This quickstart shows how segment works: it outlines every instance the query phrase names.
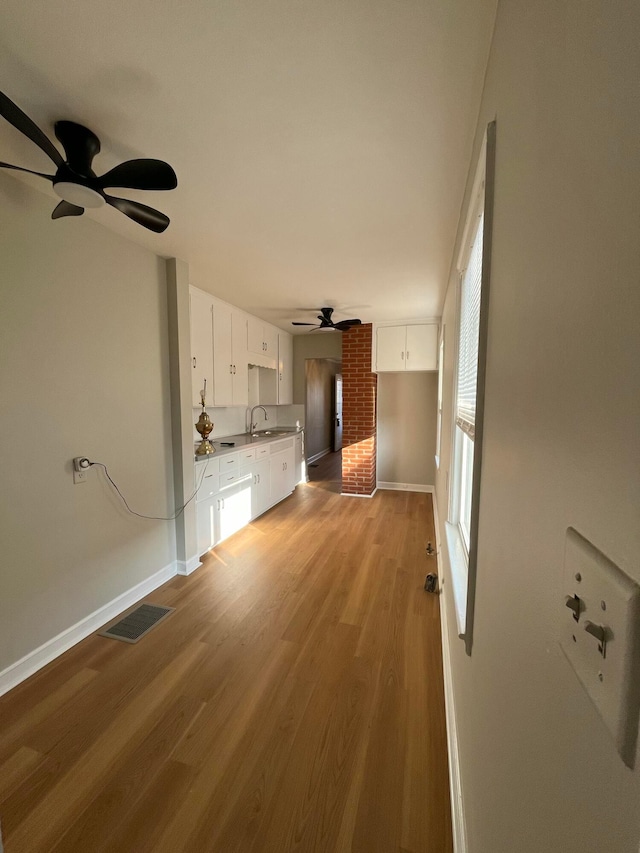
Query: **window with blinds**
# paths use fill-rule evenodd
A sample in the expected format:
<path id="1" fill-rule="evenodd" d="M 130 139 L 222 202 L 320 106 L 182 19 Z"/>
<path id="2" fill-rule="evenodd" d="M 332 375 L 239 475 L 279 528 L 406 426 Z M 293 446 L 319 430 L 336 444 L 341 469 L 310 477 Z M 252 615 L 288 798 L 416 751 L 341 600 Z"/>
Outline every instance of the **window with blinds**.
<path id="1" fill-rule="evenodd" d="M 463 274 L 461 283 L 460 322 L 457 380 L 457 396 L 456 425 L 473 440 L 475 436 L 475 423 L 480 311 L 482 271 L 483 214 L 479 218 L 467 266 Z"/>

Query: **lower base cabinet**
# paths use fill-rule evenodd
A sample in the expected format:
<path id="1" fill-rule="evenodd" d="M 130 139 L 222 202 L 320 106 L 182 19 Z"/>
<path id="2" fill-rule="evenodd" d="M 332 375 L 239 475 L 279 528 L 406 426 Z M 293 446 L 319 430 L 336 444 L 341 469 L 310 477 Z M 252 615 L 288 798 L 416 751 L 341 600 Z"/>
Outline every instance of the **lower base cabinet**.
<path id="1" fill-rule="evenodd" d="M 271 503 L 275 503 L 281 500 L 293 491 L 297 482 L 295 474 L 295 456 L 293 439 L 289 439 L 284 442 L 278 442 L 274 449 L 277 447 L 276 453 L 272 452 L 271 460 Z"/>
<path id="2" fill-rule="evenodd" d="M 242 453 L 230 454 L 197 464 L 208 466 L 203 478 L 196 505 L 198 555 L 203 554 L 292 493 L 300 478 L 298 467 L 296 463 L 301 444 L 301 435 L 270 443 L 268 455 L 262 453 L 258 460 Z M 197 467 L 196 480 L 200 476 Z"/>
<path id="3" fill-rule="evenodd" d="M 254 467 L 253 472 L 252 497 L 252 518 L 255 518 L 267 510 L 271 504 L 270 495 L 270 460 L 268 457 L 257 462 Z"/>

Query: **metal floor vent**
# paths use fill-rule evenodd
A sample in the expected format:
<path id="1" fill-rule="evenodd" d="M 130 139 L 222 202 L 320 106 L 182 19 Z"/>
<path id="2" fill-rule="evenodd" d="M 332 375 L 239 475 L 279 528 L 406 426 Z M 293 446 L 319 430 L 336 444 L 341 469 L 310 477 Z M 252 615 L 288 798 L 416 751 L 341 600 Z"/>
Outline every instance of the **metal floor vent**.
<path id="1" fill-rule="evenodd" d="M 142 604 L 117 622 L 97 633 L 98 635 L 115 639 L 134 644 L 163 619 L 176 609 L 175 608 L 148 604 Z"/>

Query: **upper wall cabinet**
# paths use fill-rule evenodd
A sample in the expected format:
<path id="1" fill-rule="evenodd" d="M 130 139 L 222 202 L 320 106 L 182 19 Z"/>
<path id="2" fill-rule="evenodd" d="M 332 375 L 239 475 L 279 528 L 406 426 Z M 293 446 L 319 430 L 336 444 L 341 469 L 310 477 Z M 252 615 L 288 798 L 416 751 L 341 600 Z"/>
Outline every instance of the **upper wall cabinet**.
<path id="1" fill-rule="evenodd" d="M 259 357 L 251 360 L 260 366 L 276 368 L 278 357 L 278 330 L 269 324 L 257 318 L 248 317 L 247 344 L 247 349 L 249 353 Z"/>
<path id="2" fill-rule="evenodd" d="M 391 326 L 377 326 L 372 361 L 373 372 L 436 371 L 437 365 L 438 326 L 433 322 Z"/>
<path id="3" fill-rule="evenodd" d="M 293 400 L 293 339 L 291 334 L 283 331 L 278 331 L 278 404 L 292 404 Z"/>
<path id="4" fill-rule="evenodd" d="M 192 369 L 192 406 L 200 406 L 200 391 L 204 388 L 206 379 L 207 399 L 208 406 L 213 404 L 214 373 L 213 368 L 213 322 L 212 313 L 213 299 L 200 291 L 191 289 L 190 294 L 191 363 Z"/>
<path id="5" fill-rule="evenodd" d="M 248 359 L 246 346 L 247 320 L 245 315 L 226 304 L 215 300 L 213 306 L 213 406 L 248 406 Z"/>

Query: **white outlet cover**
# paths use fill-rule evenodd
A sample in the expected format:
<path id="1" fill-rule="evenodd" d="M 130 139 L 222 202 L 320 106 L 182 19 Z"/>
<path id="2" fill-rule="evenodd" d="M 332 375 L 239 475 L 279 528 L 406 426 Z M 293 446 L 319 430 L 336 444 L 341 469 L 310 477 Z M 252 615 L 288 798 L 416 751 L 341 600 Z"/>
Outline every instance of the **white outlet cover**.
<path id="1" fill-rule="evenodd" d="M 567 658 L 612 735 L 624 763 L 631 767 L 634 763 L 640 705 L 640 586 L 574 529 L 568 528 L 566 538 L 562 600 L 560 604 L 560 644 Z M 587 621 L 606 628 L 606 656 L 600 652 L 598 640 L 584 629 Z M 575 595 L 580 598 L 582 605 L 579 620 L 575 621 L 572 610 L 566 606 L 566 598 Z"/>

